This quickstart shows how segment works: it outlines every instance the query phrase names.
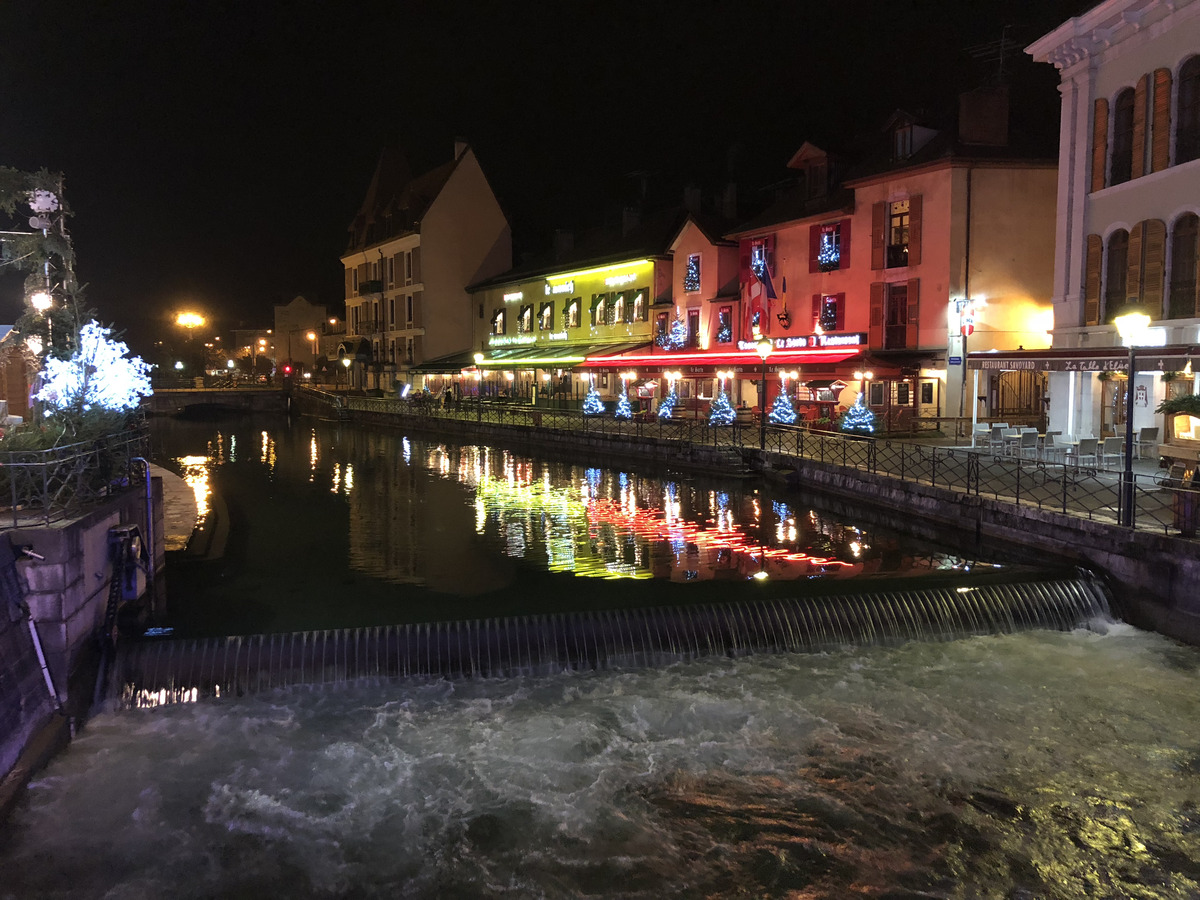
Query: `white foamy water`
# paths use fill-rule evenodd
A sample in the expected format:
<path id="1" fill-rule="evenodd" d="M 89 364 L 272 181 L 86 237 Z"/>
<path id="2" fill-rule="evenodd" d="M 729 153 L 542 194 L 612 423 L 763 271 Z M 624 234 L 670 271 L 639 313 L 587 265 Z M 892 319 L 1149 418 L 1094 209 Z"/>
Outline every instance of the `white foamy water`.
<path id="1" fill-rule="evenodd" d="M 470 681 L 392 681 L 100 716 L 32 785 L 0 848 L 0 897 L 727 897 L 1197 897 L 1200 890 L 1200 652 L 1124 626 L 1106 632 L 1037 633 L 878 649 L 693 662 L 659 669 Z"/>

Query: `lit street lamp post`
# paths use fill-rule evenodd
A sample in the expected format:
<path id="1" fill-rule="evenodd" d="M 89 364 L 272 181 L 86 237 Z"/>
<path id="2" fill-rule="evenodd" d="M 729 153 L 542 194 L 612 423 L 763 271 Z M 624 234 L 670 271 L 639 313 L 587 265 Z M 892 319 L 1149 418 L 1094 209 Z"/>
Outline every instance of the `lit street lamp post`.
<path id="1" fill-rule="evenodd" d="M 759 390 L 760 427 L 760 450 L 765 451 L 767 380 L 767 360 L 773 349 L 772 341 L 765 336 L 756 343 L 756 350 L 762 361 L 761 372 L 761 378 Z"/>
<path id="2" fill-rule="evenodd" d="M 1136 346 L 1152 319 L 1135 299 L 1131 298 L 1113 319 L 1122 340 L 1128 348 L 1128 373 L 1125 409 L 1126 423 L 1124 446 L 1124 467 L 1120 503 L 1120 525 L 1133 528 L 1134 522 L 1135 483 L 1132 468 L 1134 391 Z"/>

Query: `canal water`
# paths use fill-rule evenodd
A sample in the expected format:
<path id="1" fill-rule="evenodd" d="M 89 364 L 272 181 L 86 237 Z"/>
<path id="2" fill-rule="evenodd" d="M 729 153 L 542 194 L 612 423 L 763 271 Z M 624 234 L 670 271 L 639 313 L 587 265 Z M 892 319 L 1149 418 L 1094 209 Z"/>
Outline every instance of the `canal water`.
<path id="1" fill-rule="evenodd" d="M 32 785 L 0 842 L 0 897 L 796 897 L 1195 898 L 1200 887 L 1200 652 L 1118 623 L 1098 621 L 1074 633 L 1032 632 L 822 652 L 695 660 L 654 668 L 474 679 L 426 678 L 283 690 L 237 698 L 99 715 Z M 212 610 L 170 609 L 176 627 L 194 634 L 320 627 L 475 614 L 476 605 L 502 602 L 538 608 L 641 601 L 639 592 L 742 591 L 854 577 L 924 579 L 989 563 L 825 516 L 801 497 L 700 480 L 533 459 L 500 451 L 303 425 L 190 429 L 171 422 L 157 444 L 223 498 L 233 527 L 225 558 L 191 566 L 183 596 Z"/>

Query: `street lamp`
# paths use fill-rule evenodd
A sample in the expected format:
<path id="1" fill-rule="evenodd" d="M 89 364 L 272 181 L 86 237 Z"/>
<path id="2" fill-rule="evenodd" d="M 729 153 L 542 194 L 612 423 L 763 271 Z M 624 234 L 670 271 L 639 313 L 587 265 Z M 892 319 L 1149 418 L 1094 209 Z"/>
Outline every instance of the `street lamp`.
<path id="1" fill-rule="evenodd" d="M 1112 319 L 1129 352 L 1126 403 L 1126 429 L 1124 445 L 1124 465 L 1120 509 L 1120 525 L 1133 528 L 1134 520 L 1133 512 L 1135 492 L 1132 465 L 1133 437 L 1133 413 L 1136 346 L 1152 319 L 1134 297 L 1130 299 Z"/>
<path id="2" fill-rule="evenodd" d="M 773 349 L 773 343 L 769 338 L 764 337 L 756 343 L 756 350 L 762 362 L 761 371 L 761 378 L 759 392 L 760 426 L 760 450 L 765 450 L 766 410 L 767 384 L 767 360 Z"/>

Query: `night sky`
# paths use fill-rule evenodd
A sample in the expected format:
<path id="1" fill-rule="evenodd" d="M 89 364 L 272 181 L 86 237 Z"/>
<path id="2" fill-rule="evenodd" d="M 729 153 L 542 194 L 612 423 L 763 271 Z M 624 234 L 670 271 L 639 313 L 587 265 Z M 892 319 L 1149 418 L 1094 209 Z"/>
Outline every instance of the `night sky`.
<path id="1" fill-rule="evenodd" d="M 712 188 L 734 177 L 745 200 L 786 175 L 785 162 L 804 140 L 844 147 L 852 134 L 877 127 L 894 108 L 949 110 L 958 91 L 987 82 L 1000 64 L 974 57 L 968 49 L 1006 36 L 1014 43 L 1003 64 L 1030 120 L 1057 133 L 1057 73 L 1029 61 L 1022 47 L 1092 4 L 1075 0 L 904 0 L 847 2 L 531 3 L 363 2 L 6 0 L 0 7 L 0 165 L 64 172 L 79 279 L 88 285 L 88 301 L 140 351 L 185 305 L 208 313 L 218 329 L 270 326 L 272 305 L 302 293 L 340 313 L 346 227 L 360 205 L 382 146 L 400 146 L 418 174 L 449 159 L 456 136 L 471 142 L 514 227 L 515 255 L 546 248 L 554 227 L 580 228 L 612 220 L 622 203 L 643 194 L 650 204 L 678 203 L 688 180 Z M 20 311 L 20 278 L 0 277 L 0 322 L 13 322 Z"/>

